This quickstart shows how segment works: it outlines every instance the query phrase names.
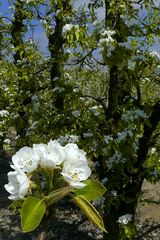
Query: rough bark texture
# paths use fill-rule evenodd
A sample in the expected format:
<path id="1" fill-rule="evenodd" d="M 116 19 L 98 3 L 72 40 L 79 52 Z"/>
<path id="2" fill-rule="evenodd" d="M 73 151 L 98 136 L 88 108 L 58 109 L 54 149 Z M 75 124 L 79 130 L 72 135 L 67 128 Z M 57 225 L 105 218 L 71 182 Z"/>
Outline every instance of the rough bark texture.
<path id="1" fill-rule="evenodd" d="M 21 63 L 27 55 L 24 44 L 23 40 L 23 36 L 25 31 L 26 26 L 24 24 L 24 20 L 27 18 L 26 11 L 24 8 L 25 4 L 25 2 L 20 0 L 16 0 L 15 7 L 15 11 L 14 16 L 12 21 L 11 34 L 11 43 L 12 43 L 14 47 L 15 53 L 13 57 L 14 59 L 14 63 L 17 69 L 17 76 L 18 74 L 17 82 L 19 93 L 17 97 L 17 103 L 18 101 L 20 106 L 18 112 L 20 117 L 18 123 L 19 124 L 15 123 L 15 128 L 16 126 L 17 133 L 21 138 L 25 139 L 26 137 L 26 131 L 29 124 L 28 121 L 28 116 L 26 112 L 26 106 L 31 103 L 31 97 L 26 96 L 23 94 L 21 99 L 19 98 L 21 94 L 21 90 L 24 91 L 24 90 L 29 91 L 33 93 L 34 91 L 34 81 L 30 80 L 31 81 L 26 81 L 26 75 L 24 76 L 22 65 Z"/>
<path id="2" fill-rule="evenodd" d="M 50 34 L 48 38 L 49 40 L 49 50 L 51 54 L 51 68 L 50 72 L 51 80 L 51 85 L 52 89 L 57 88 L 55 87 L 60 87 L 63 85 L 62 78 L 63 71 L 65 62 L 64 56 L 64 52 L 63 45 L 65 42 L 64 38 L 62 34 L 64 23 L 65 25 L 63 14 L 59 14 L 61 15 L 55 16 L 55 28 L 54 33 Z M 56 93 L 55 100 L 54 105 L 55 103 L 55 107 L 59 110 L 62 111 L 64 106 L 64 98 L 61 93 Z M 71 8 L 70 1 L 63 1 L 62 3 L 63 13 L 66 14 Z"/>
<path id="3" fill-rule="evenodd" d="M 18 61 L 22 60 L 25 54 L 24 51 L 23 42 L 22 37 L 23 39 L 23 29 L 24 27 L 23 22 L 26 17 L 25 15 L 24 6 L 24 2 L 19 0 L 17 0 L 15 6 L 15 12 L 14 17 L 12 21 L 11 34 L 11 38 L 12 36 L 11 42 L 13 45 L 15 49 L 14 62 L 16 65 L 17 61 Z"/>

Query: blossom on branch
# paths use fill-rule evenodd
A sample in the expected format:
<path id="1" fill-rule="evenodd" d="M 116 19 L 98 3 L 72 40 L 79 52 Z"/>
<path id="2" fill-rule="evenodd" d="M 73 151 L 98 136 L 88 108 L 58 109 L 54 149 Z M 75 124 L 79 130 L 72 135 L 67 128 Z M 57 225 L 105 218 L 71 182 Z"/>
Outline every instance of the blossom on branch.
<path id="1" fill-rule="evenodd" d="M 86 157 L 85 158 L 86 153 L 82 150 L 78 149 L 78 146 L 75 144 L 70 144 L 72 143 L 68 144 L 64 147 L 65 155 L 65 159 L 63 167 L 61 174 L 68 183 L 74 188 L 82 188 L 86 185 L 82 181 L 86 180 L 91 174 L 91 170 L 89 166 L 88 165 Z"/>
<path id="2" fill-rule="evenodd" d="M 39 154 L 40 160 L 40 164 L 42 167 L 55 168 L 63 162 L 65 158 L 65 154 L 63 148 L 58 142 L 59 141 L 53 140 L 55 141 L 50 140 L 48 144 L 35 144 L 33 145 L 33 149 Z"/>
<path id="3" fill-rule="evenodd" d="M 12 168 L 16 170 L 18 169 L 23 171 L 24 172 L 30 173 L 34 171 L 37 167 L 39 163 L 40 158 L 39 157 L 38 153 L 31 148 L 26 146 L 22 148 L 14 155 L 13 155 L 12 159 L 13 165 L 11 165 Z"/>
<path id="4" fill-rule="evenodd" d="M 6 190 L 7 191 L 11 194 L 8 198 L 11 200 L 14 200 L 23 199 L 26 194 L 28 190 L 30 185 L 29 180 L 27 176 L 24 172 L 20 171 L 10 171 L 8 174 L 8 184 L 5 184 L 4 186 Z"/>

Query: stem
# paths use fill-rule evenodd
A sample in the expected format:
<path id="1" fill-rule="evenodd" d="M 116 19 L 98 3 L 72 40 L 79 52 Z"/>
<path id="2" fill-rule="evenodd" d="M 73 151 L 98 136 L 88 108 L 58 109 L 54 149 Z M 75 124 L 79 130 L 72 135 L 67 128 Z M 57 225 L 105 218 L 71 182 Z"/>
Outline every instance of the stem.
<path id="1" fill-rule="evenodd" d="M 48 172 L 49 178 L 48 176 L 49 185 L 48 183 L 49 189 L 49 193 L 53 191 L 53 184 L 54 170 L 52 169 L 51 168 Z"/>
<path id="2" fill-rule="evenodd" d="M 37 185 L 36 183 L 36 188 L 37 188 L 39 192 L 42 197 L 43 198 L 44 198 L 43 189 L 42 188 L 40 179 L 38 173 L 35 173 L 34 175 L 36 179 Z"/>
<path id="3" fill-rule="evenodd" d="M 50 194 L 51 191 L 52 193 L 53 189 L 53 183 L 54 169 L 42 168 L 43 173 L 45 177 L 47 186 L 47 194 Z"/>

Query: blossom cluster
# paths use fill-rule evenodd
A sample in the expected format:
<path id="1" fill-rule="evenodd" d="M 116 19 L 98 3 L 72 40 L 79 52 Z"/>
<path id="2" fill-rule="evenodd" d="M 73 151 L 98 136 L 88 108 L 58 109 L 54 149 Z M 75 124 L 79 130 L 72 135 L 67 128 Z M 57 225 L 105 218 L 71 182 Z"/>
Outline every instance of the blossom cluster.
<path id="1" fill-rule="evenodd" d="M 131 221 L 132 221 L 133 215 L 131 214 L 127 214 L 120 216 L 117 221 L 117 222 L 121 224 L 126 225 Z"/>
<path id="2" fill-rule="evenodd" d="M 9 114 L 10 113 L 6 110 L 0 110 L 0 116 L 3 117 L 7 117 Z"/>
<path id="3" fill-rule="evenodd" d="M 65 35 L 73 29 L 79 30 L 79 25 L 75 24 L 77 25 L 70 24 L 66 24 L 63 26 L 63 30 L 62 31 L 64 35 Z"/>
<path id="4" fill-rule="evenodd" d="M 122 116 L 122 119 L 126 121 L 126 122 L 130 120 L 130 121 L 134 121 L 136 119 L 141 118 L 145 119 L 148 118 L 148 117 L 144 111 L 140 109 L 135 109 L 133 110 L 129 110 L 125 112 Z"/>
<path id="5" fill-rule="evenodd" d="M 115 31 L 108 29 L 109 30 L 104 30 L 103 34 L 102 32 L 101 35 L 102 37 L 99 41 L 99 43 L 100 45 L 112 43 L 114 42 L 114 40 L 112 36 L 115 34 Z"/>
<path id="6" fill-rule="evenodd" d="M 108 169 L 112 169 L 112 168 L 114 164 L 125 163 L 126 162 L 126 158 L 123 157 L 122 153 L 118 152 L 114 152 L 116 153 L 111 157 L 107 159 L 106 164 L 108 168 Z"/>
<path id="7" fill-rule="evenodd" d="M 82 182 L 85 180 L 91 175 L 91 170 L 88 164 L 86 157 L 86 153 L 82 150 L 79 149 L 77 145 L 73 143 L 69 143 L 64 146 L 60 145 L 58 141 L 54 139 L 54 141 L 50 140 L 47 144 L 33 144 L 32 148 L 26 146 L 20 149 L 12 158 L 12 162 L 11 167 L 14 171 L 8 172 L 8 184 L 5 184 L 5 188 L 10 194 L 9 199 L 13 200 L 22 199 L 24 198 L 30 188 L 32 183 L 31 178 L 34 172 L 42 169 L 46 170 L 47 169 L 53 170 L 56 169 L 60 169 L 60 175 L 66 183 L 67 182 L 72 188 L 83 188 L 86 184 Z"/>
<path id="8" fill-rule="evenodd" d="M 133 129 L 129 128 L 125 128 L 124 131 L 120 132 L 117 133 L 117 139 L 116 139 L 118 143 L 127 138 L 128 137 L 133 138 Z"/>

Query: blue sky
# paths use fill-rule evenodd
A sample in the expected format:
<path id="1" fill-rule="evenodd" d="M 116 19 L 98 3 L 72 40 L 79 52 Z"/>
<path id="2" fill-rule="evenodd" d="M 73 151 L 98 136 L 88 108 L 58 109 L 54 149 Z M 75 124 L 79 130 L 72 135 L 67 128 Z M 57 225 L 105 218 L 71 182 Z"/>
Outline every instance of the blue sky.
<path id="1" fill-rule="evenodd" d="M 34 40 L 38 42 L 39 47 L 42 53 L 43 52 L 44 54 L 48 53 L 47 49 L 48 41 L 45 33 L 43 28 L 38 24 L 35 29 L 37 30 L 35 31 L 33 36 Z M 10 18 L 12 15 L 12 9 L 9 9 L 10 5 L 11 6 L 8 0 L 0 0 L 0 15 L 6 16 Z M 31 32 L 28 32 L 27 36 L 25 37 L 28 38 L 31 36 Z M 34 24 L 36 24 L 36 21 L 34 21 Z"/>
<path id="2" fill-rule="evenodd" d="M 45 32 L 43 28 L 39 26 L 36 26 L 35 31 L 33 36 L 35 41 L 36 40 L 39 44 L 39 46 L 40 50 L 44 53 L 47 53 L 47 47 L 48 43 L 47 38 L 45 34 Z M 12 12 L 11 9 L 9 14 L 9 1 L 7 0 L 0 0 L 0 14 L 4 15 L 8 17 L 10 17 Z M 77 8 L 82 4 L 86 3 L 86 4 L 90 1 L 88 0 L 75 0 L 74 2 L 75 8 Z M 100 19 L 104 19 L 104 14 L 105 16 L 104 9 L 100 8 L 97 12 L 98 18 Z M 160 43 L 156 38 L 156 43 L 151 49 L 159 52 L 160 54 Z M 160 7 L 160 0 L 155 0 L 156 2 L 157 7 Z M 28 38 L 30 33 L 28 34 L 27 35 Z M 142 14 L 143 16 L 143 11 Z"/>
<path id="3" fill-rule="evenodd" d="M 0 5 L 1 10 L 3 10 L 3 12 L 7 10 L 8 10 L 8 5 L 9 7 L 8 2 L 9 1 L 4 0 L 0 0 L 1 7 Z"/>

